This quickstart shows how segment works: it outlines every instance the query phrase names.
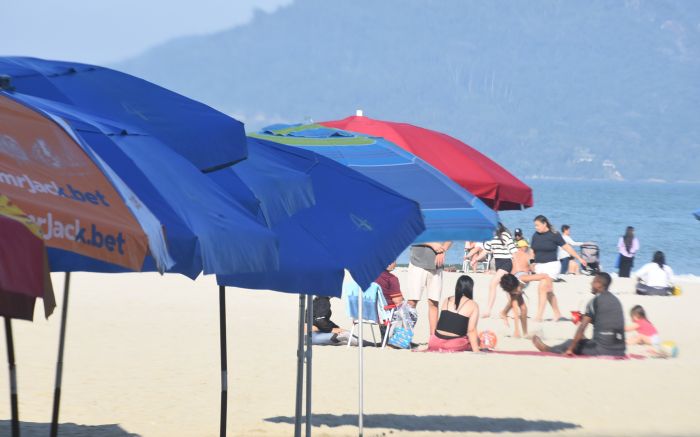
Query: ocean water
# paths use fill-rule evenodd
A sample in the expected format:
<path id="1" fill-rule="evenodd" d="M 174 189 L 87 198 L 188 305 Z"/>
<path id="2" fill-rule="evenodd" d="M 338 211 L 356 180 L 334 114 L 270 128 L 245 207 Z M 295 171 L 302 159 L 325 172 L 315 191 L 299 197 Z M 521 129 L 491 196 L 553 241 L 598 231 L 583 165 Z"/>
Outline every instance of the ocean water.
<path id="1" fill-rule="evenodd" d="M 528 241 L 534 232 L 533 219 L 540 214 L 544 214 L 557 229 L 564 224 L 571 225 L 571 235 L 576 242 L 592 241 L 600 245 L 602 268 L 613 272 L 617 253 L 617 242 L 627 226 L 635 227 L 640 249 L 635 260 L 635 269 L 650 261 L 654 252 L 659 249 L 665 253 L 667 262 L 677 274 L 700 275 L 700 223 L 691 213 L 700 207 L 700 184 L 596 181 L 552 180 L 525 180 L 533 188 L 535 203 L 534 207 L 521 211 L 507 211 L 499 213 L 502 221 L 511 231 L 515 228 L 521 228 Z M 447 256 L 447 264 L 462 264 L 464 241 L 455 241 Z M 399 256 L 399 263 L 408 263 L 408 251 Z"/>

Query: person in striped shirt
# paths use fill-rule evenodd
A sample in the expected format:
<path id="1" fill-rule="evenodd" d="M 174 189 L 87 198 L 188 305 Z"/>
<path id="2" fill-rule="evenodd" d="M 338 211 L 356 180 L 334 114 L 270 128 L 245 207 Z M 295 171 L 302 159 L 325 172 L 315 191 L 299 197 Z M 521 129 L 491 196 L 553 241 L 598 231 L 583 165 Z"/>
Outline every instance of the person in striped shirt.
<path id="1" fill-rule="evenodd" d="M 489 252 L 494 257 L 496 272 L 490 284 L 489 288 L 488 305 L 485 312 L 481 317 L 485 318 L 489 317 L 495 302 L 497 288 L 502 277 L 513 270 L 512 258 L 517 249 L 513 239 L 506 227 L 499 221 L 494 238 L 484 243 L 484 252 L 481 256 L 483 259 Z"/>

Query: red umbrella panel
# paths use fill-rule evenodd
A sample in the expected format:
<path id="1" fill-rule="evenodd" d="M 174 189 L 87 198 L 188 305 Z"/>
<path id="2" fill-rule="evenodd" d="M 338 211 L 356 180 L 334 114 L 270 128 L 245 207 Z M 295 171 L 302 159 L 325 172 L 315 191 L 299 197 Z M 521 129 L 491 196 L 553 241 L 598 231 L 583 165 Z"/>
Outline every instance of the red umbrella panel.
<path id="1" fill-rule="evenodd" d="M 455 138 L 442 133 L 405 123 L 383 121 L 361 116 L 352 116 L 341 120 L 322 122 L 318 124 L 326 126 L 383 138 L 418 156 L 432 165 L 495 210 L 516 210 L 533 206 L 532 189 L 501 166 L 480 152 Z"/>
<path id="2" fill-rule="evenodd" d="M 19 208 L 11 203 L 6 196 L 0 195 L 0 260 L 0 316 L 22 319 L 32 321 L 36 298 L 42 298 L 44 303 L 44 311 L 46 318 L 52 313 L 56 305 L 49 273 L 47 257 L 44 241 L 38 226 L 33 223 Z"/>

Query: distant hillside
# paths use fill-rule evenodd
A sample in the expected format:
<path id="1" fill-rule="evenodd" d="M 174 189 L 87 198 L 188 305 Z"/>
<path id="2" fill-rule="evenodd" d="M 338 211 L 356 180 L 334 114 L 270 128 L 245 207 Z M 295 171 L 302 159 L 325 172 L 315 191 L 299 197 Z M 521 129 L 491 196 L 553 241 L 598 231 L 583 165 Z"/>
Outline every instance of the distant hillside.
<path id="1" fill-rule="evenodd" d="M 258 13 L 250 24 L 213 35 L 178 39 L 115 66 L 203 101 L 237 117 L 254 129 L 273 122 L 333 119 L 349 115 L 362 107 L 368 116 L 411 122 L 452 134 L 483 151 L 520 176 L 689 180 L 700 181 L 700 1 L 523 1 L 299 0 L 271 14 Z"/>

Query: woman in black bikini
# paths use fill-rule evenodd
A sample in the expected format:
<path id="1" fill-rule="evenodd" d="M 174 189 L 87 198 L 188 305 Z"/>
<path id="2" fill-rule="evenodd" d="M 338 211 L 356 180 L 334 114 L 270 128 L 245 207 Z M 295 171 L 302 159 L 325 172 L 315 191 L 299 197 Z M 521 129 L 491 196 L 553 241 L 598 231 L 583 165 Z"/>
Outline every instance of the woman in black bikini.
<path id="1" fill-rule="evenodd" d="M 479 308 L 476 302 L 472 301 L 474 282 L 468 275 L 463 275 L 457 280 L 454 297 L 449 297 L 443 304 L 435 332 L 431 335 L 428 345 L 428 351 L 447 351 L 451 352 L 479 350 L 478 344 L 477 325 L 479 317 Z"/>

